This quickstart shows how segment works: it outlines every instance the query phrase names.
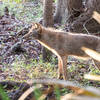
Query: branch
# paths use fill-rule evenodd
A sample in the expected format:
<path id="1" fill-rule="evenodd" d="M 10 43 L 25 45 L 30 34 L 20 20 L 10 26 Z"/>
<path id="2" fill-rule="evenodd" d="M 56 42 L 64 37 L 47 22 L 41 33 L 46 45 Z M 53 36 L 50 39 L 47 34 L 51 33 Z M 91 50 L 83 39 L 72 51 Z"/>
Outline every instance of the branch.
<path id="1" fill-rule="evenodd" d="M 84 47 L 80 48 L 87 54 L 94 59 L 98 61 L 100 61 L 100 53 L 97 52 L 91 49 Z"/>
<path id="2" fill-rule="evenodd" d="M 92 16 L 100 25 L 100 14 L 97 12 L 95 10 Z"/>

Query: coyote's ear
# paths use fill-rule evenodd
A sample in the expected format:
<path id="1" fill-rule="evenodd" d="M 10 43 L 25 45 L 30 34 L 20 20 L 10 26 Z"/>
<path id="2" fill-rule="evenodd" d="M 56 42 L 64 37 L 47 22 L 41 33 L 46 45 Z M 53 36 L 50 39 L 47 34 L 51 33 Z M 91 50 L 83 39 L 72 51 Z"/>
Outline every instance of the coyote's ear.
<path id="1" fill-rule="evenodd" d="M 32 25 L 33 29 L 37 29 L 36 30 L 41 32 L 42 28 L 41 24 L 37 23 L 32 23 Z"/>
<path id="2" fill-rule="evenodd" d="M 34 24 L 35 28 L 36 30 L 37 28 L 37 31 L 41 32 L 42 31 L 42 27 L 41 24 L 37 23 Z"/>
<path id="3" fill-rule="evenodd" d="M 37 23 L 34 23 L 33 21 L 32 26 L 33 27 L 35 28 L 33 29 L 37 29 L 38 27 Z"/>

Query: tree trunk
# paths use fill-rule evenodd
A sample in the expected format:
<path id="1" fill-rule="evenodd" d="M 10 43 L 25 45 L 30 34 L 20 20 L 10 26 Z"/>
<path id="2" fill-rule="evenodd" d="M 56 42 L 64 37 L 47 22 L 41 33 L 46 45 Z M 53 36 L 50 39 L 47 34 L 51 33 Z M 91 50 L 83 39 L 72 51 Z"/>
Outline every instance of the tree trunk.
<path id="1" fill-rule="evenodd" d="M 64 16 L 66 10 L 67 13 L 66 9 L 67 5 L 67 0 L 57 0 L 56 9 L 54 17 L 54 22 L 57 23 L 61 23 L 62 20 Z"/>
<path id="2" fill-rule="evenodd" d="M 43 19 L 43 25 L 46 27 L 52 27 L 53 25 L 53 0 L 44 0 L 44 9 L 43 12 L 44 10 L 43 16 L 44 21 Z"/>
<path id="3" fill-rule="evenodd" d="M 100 13 L 100 0 L 88 0 L 86 3 L 86 8 L 87 10 L 82 14 L 72 23 L 71 27 L 71 31 L 75 32 L 79 32 L 80 33 L 82 32 L 87 33 L 85 32 L 90 33 L 98 33 L 100 30 L 100 25 L 92 18 L 93 12 L 94 11 L 98 11 L 96 12 Z"/>
<path id="4" fill-rule="evenodd" d="M 43 12 L 44 10 L 43 17 L 43 25 L 46 27 L 52 27 L 53 25 L 53 0 L 44 0 L 44 8 Z M 43 60 L 44 62 L 52 60 L 51 59 L 51 51 L 49 51 L 45 48 L 43 48 Z"/>
<path id="5" fill-rule="evenodd" d="M 82 7 L 83 3 L 82 5 L 82 0 L 67 0 L 67 6 L 68 12 L 71 16 L 73 13 L 73 12 L 78 11 L 78 12 L 82 11 Z"/>
<path id="6" fill-rule="evenodd" d="M 55 13 L 54 18 L 54 22 L 57 23 L 61 23 L 63 21 L 65 23 L 69 17 L 72 19 L 71 15 L 72 16 L 79 16 L 80 12 L 82 12 L 83 8 L 82 7 L 82 0 L 57 0 L 57 4 Z"/>
<path id="7" fill-rule="evenodd" d="M 67 0 L 67 4 L 68 14 L 68 18 L 66 22 L 67 23 L 72 23 L 76 18 L 77 17 L 83 12 L 83 7 L 82 0 Z"/>

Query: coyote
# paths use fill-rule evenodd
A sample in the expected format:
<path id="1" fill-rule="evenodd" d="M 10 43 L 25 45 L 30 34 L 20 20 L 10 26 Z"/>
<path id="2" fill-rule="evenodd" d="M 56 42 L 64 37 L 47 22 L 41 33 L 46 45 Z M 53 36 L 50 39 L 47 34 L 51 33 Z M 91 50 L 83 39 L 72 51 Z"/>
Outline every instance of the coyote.
<path id="1" fill-rule="evenodd" d="M 41 25 L 38 23 L 33 23 L 31 28 L 29 32 L 22 37 L 25 38 L 31 37 L 35 39 L 41 44 L 45 47 L 47 48 L 55 54 L 58 58 L 58 73 L 59 71 L 58 77 L 61 78 L 63 77 L 64 80 L 67 80 L 67 59 L 69 55 L 76 56 L 76 57 L 89 58 L 89 56 L 80 48 L 84 47 L 94 50 L 98 52 L 100 52 L 100 38 L 92 35 L 80 34 L 74 34 L 67 32 L 60 31 L 55 29 L 50 28 L 46 28 Z M 100 62 L 97 62 L 95 59 L 94 61 L 95 63 L 99 70 L 100 70 Z"/>

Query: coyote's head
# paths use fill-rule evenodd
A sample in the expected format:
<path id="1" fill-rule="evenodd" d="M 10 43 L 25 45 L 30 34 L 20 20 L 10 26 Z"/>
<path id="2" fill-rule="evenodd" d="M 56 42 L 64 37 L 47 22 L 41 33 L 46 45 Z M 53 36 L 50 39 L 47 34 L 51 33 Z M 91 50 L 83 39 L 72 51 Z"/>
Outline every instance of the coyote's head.
<path id="1" fill-rule="evenodd" d="M 40 34 L 42 30 L 42 28 L 40 24 L 38 23 L 32 23 L 32 26 L 27 34 L 24 35 L 23 38 L 28 38 L 29 37 L 33 38 L 38 39 L 41 37 L 41 34 Z"/>

